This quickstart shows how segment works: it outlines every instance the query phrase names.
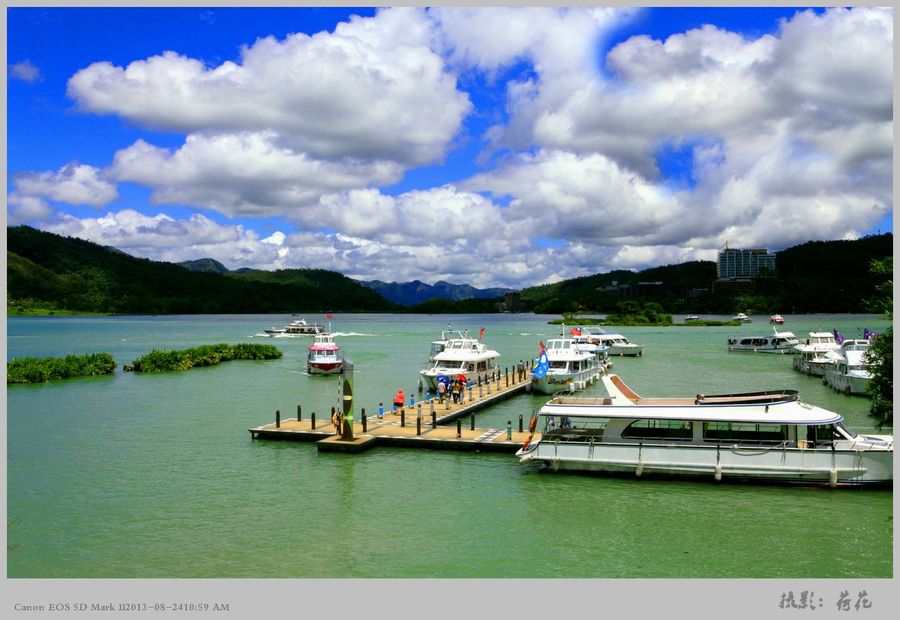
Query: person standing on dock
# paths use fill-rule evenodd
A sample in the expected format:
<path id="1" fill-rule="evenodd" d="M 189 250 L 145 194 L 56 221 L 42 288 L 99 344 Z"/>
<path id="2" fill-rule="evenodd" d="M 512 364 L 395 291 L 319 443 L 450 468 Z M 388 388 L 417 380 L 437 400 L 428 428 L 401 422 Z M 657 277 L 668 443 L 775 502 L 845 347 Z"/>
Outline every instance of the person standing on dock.
<path id="1" fill-rule="evenodd" d="M 402 409 L 405 403 L 405 396 L 401 387 L 397 391 L 393 399 L 393 403 L 395 410 Z"/>
<path id="2" fill-rule="evenodd" d="M 446 384 L 442 381 L 437 381 L 436 389 L 440 404 L 443 404 L 446 388 Z"/>
<path id="3" fill-rule="evenodd" d="M 461 382 L 457 379 L 458 380 L 454 380 L 452 387 L 452 398 L 454 403 L 458 403 L 460 399 L 461 386 Z"/>

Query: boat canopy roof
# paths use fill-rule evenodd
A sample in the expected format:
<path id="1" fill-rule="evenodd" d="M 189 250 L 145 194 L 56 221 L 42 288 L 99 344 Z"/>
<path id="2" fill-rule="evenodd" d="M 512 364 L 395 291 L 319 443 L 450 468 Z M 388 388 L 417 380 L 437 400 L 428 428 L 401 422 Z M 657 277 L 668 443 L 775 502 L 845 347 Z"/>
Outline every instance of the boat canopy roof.
<path id="1" fill-rule="evenodd" d="M 746 422 L 755 423 L 812 425 L 837 423 L 844 419 L 841 415 L 800 401 L 795 390 L 782 390 L 733 394 L 667 398 L 643 398 L 628 388 L 616 374 L 601 376 L 610 398 L 583 398 L 564 396 L 552 398 L 539 412 L 542 416 L 566 416 L 637 419 L 670 419 L 712 422 Z"/>
<path id="2" fill-rule="evenodd" d="M 498 352 L 486 348 L 486 346 L 478 340 L 473 338 L 454 338 L 446 341 L 446 345 L 443 351 L 436 354 L 433 359 L 436 361 L 478 360 L 495 358 L 501 356 Z"/>

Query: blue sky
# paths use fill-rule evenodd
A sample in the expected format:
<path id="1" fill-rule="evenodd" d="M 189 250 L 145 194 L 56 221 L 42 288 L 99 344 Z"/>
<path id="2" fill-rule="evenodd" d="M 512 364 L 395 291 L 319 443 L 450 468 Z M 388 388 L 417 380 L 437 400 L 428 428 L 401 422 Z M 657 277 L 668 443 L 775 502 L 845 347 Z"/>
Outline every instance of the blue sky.
<path id="1" fill-rule="evenodd" d="M 841 239 L 892 231 L 892 10 L 868 8 L 544 8 L 8 8 L 7 221 L 114 246 L 134 255 L 172 262 L 211 256 L 231 268 L 329 268 L 360 279 L 446 281 L 483 286 L 519 287 L 607 271 L 714 258 L 720 245 L 783 248 L 814 239 Z"/>

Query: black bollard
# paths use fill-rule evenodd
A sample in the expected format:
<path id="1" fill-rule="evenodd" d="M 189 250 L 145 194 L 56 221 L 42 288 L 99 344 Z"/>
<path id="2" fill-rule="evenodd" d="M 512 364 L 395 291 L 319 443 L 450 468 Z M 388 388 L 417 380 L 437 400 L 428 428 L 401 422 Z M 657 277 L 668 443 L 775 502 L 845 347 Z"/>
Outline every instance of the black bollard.
<path id="1" fill-rule="evenodd" d="M 275 424 L 276 428 L 280 428 L 280 410 L 276 410 Z"/>
<path id="2" fill-rule="evenodd" d="M 421 416 L 417 416 L 416 421 L 416 436 L 421 435 Z"/>
<path id="3" fill-rule="evenodd" d="M 313 411 L 311 415 L 311 429 L 315 431 L 316 425 L 316 415 L 314 411 Z"/>
<path id="4" fill-rule="evenodd" d="M 367 432 L 367 420 L 366 415 L 365 408 L 362 408 L 361 412 L 362 432 Z M 521 415 L 520 417 L 520 422 L 521 420 Z"/>
<path id="5" fill-rule="evenodd" d="M 520 433 L 523 432 L 523 417 L 520 413 L 518 417 L 519 426 L 518 424 L 519 431 Z"/>
<path id="6" fill-rule="evenodd" d="M 507 367 L 505 370 L 505 386 L 508 387 L 509 387 L 509 371 Z"/>
<path id="7" fill-rule="evenodd" d="M 475 428 L 475 417 L 474 413 L 470 415 L 470 430 L 474 430 Z"/>
<path id="8" fill-rule="evenodd" d="M 436 428 L 436 413 L 432 412 L 432 428 Z"/>
<path id="9" fill-rule="evenodd" d="M 301 405 L 298 404 L 297 407 L 297 420 L 299 423 L 302 419 L 302 410 Z"/>
<path id="10" fill-rule="evenodd" d="M 457 427 L 456 436 L 457 438 L 461 438 L 461 420 L 457 418 Z"/>
<path id="11" fill-rule="evenodd" d="M 401 427 L 405 427 L 405 411 L 401 408 L 400 415 Z"/>

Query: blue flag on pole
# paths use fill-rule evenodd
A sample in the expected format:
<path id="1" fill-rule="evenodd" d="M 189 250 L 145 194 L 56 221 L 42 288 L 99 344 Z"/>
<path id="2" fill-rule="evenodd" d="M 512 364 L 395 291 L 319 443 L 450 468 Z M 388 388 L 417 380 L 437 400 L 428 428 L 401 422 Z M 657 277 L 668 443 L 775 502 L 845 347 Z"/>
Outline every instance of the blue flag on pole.
<path id="1" fill-rule="evenodd" d="M 836 341 L 838 344 L 842 344 L 844 342 L 844 338 L 842 334 L 837 330 L 833 328 L 833 333 Z"/>
<path id="2" fill-rule="evenodd" d="M 532 371 L 533 378 L 539 379 L 545 375 L 549 369 L 549 359 L 547 355 L 546 350 L 542 342 L 541 343 L 540 354 L 536 364 Z"/>

